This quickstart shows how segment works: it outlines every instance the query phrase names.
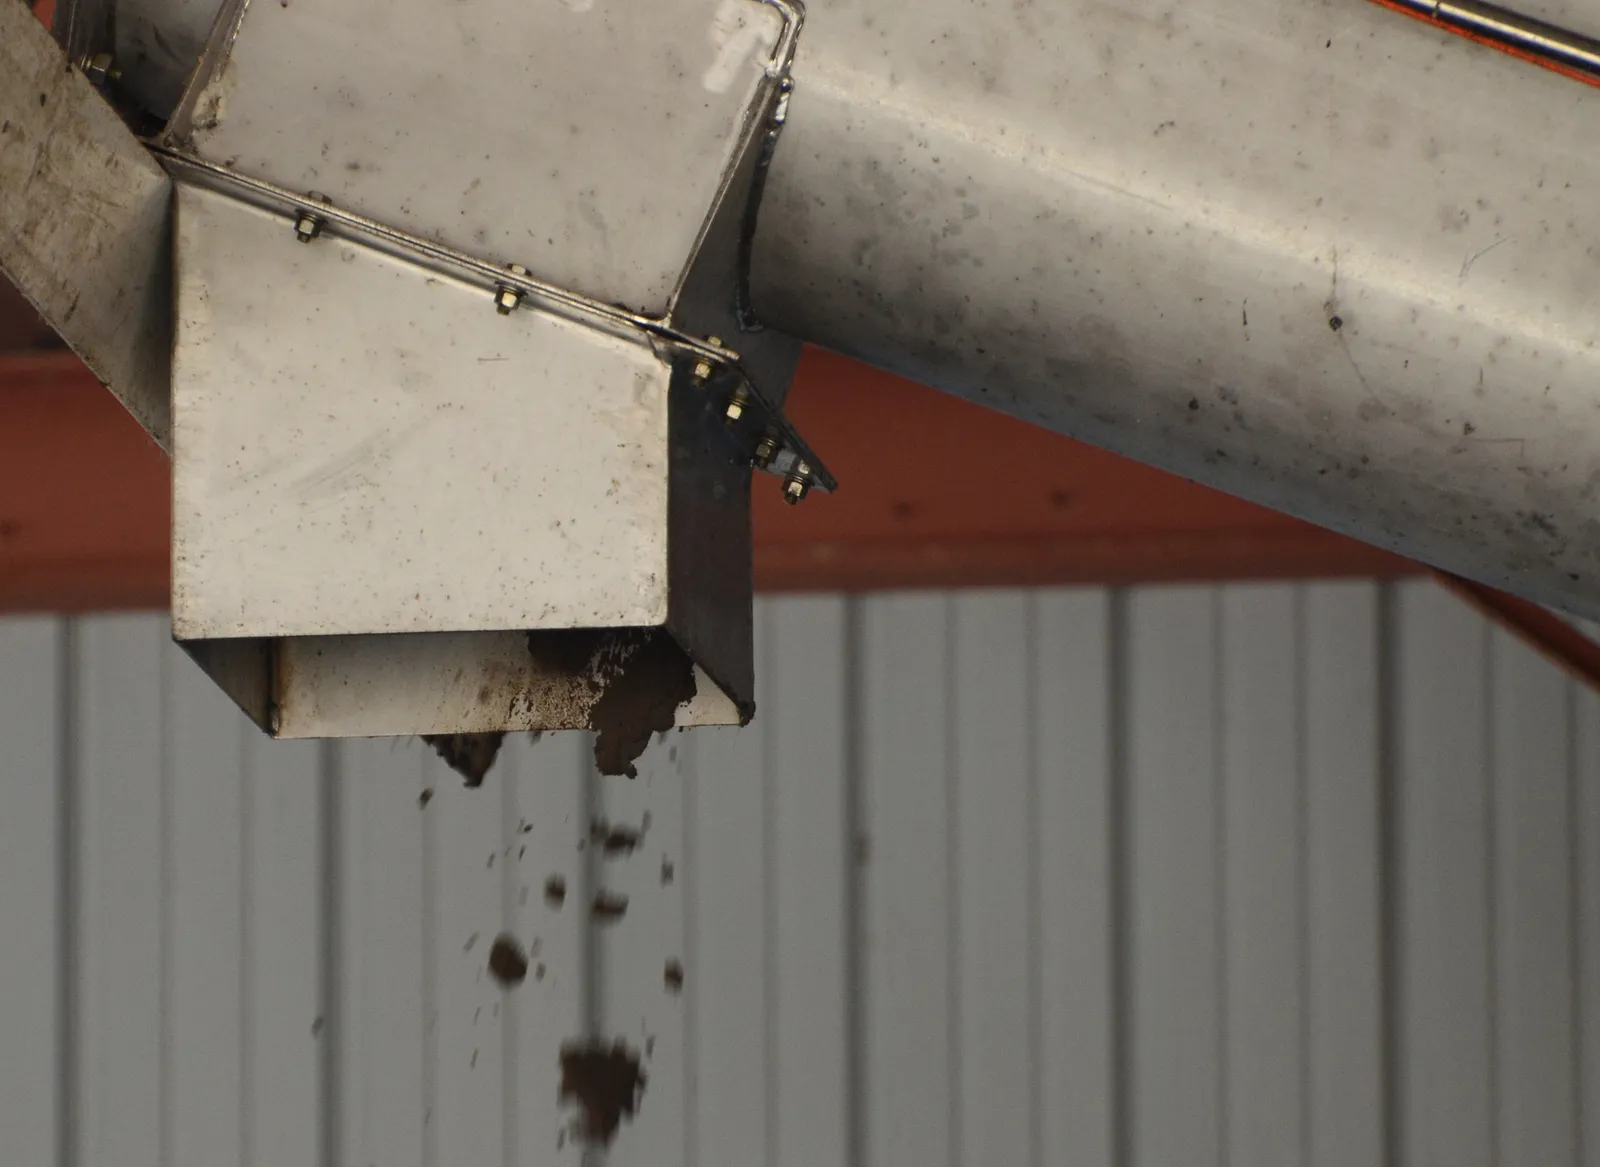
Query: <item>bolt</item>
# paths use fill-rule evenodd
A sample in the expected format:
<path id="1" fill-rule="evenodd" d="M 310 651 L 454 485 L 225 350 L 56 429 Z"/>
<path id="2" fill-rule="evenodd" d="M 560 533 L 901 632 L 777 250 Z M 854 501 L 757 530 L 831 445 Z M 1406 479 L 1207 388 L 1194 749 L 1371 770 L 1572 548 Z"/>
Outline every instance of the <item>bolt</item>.
<path id="1" fill-rule="evenodd" d="M 509 285 L 502 284 L 497 286 L 495 298 L 496 312 L 501 315 L 508 315 L 519 306 L 524 294 L 518 289 Z M 520 277 L 527 275 L 527 269 L 517 264 L 511 264 L 506 267 L 511 274 Z"/>
<path id="2" fill-rule="evenodd" d="M 116 67 L 112 54 L 108 52 L 100 52 L 84 57 L 80 64 L 81 69 L 92 84 L 98 87 L 105 85 L 107 81 L 118 81 L 122 74 L 120 68 Z"/>
<path id="3" fill-rule="evenodd" d="M 758 443 L 752 456 L 752 466 L 758 469 L 764 469 L 771 464 L 778 451 L 778 442 L 775 436 L 767 433 Z"/>
<path id="4" fill-rule="evenodd" d="M 810 489 L 809 473 L 810 469 L 807 463 L 802 460 L 797 462 L 784 484 L 784 500 L 791 505 L 797 504 L 806 497 Z"/>
<path id="5" fill-rule="evenodd" d="M 727 403 L 725 410 L 725 421 L 729 424 L 737 423 L 742 417 L 745 407 L 748 403 L 748 387 L 742 384 L 735 391 Z"/>
<path id="6" fill-rule="evenodd" d="M 713 370 L 712 361 L 706 357 L 700 357 L 695 363 L 692 374 L 694 383 L 698 386 L 708 380 Z M 722 348 L 722 343 L 719 337 L 708 336 L 705 341 L 709 346 L 715 348 Z M 734 415 L 735 420 L 738 415 Z"/>
<path id="7" fill-rule="evenodd" d="M 308 211 L 300 210 L 295 226 L 296 238 L 303 243 L 308 243 L 319 236 L 324 224 L 324 220 Z"/>

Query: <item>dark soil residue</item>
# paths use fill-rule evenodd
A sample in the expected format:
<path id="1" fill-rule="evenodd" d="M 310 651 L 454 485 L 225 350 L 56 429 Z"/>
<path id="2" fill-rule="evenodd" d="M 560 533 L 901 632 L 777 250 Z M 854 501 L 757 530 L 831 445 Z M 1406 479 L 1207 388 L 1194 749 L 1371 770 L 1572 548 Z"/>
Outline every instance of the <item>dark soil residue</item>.
<path id="1" fill-rule="evenodd" d="M 423 740 L 454 770 L 463 777 L 466 787 L 473 788 L 480 787 L 498 755 L 505 737 L 504 732 L 443 735 L 423 735 Z"/>
<path id="2" fill-rule="evenodd" d="M 608 677 L 602 676 L 604 687 L 591 711 L 591 727 L 596 731 L 595 760 L 600 774 L 638 777 L 634 762 L 642 755 L 653 734 L 673 729 L 678 706 L 694 697 L 696 689 L 692 660 L 665 630 L 653 629 L 618 633 L 616 639 L 630 638 L 636 646 L 631 652 L 619 652 L 618 668 Z"/>
<path id="3" fill-rule="evenodd" d="M 673 728 L 677 707 L 697 692 L 692 661 L 672 637 L 662 628 L 540 630 L 527 634 L 528 651 L 541 672 L 574 679 L 588 692 L 588 727 L 596 732 L 595 759 L 600 774 L 636 777 L 635 760 L 642 754 L 652 734 Z"/>
<path id="4" fill-rule="evenodd" d="M 624 1118 L 631 1120 L 637 1112 L 646 1082 L 638 1054 L 619 1039 L 609 1047 L 599 1040 L 564 1043 L 560 1055 L 562 1074 L 559 1096 L 561 1102 L 574 1101 L 581 1110 L 581 1135 L 588 1143 L 607 1146 L 612 1142 Z"/>
<path id="5" fill-rule="evenodd" d="M 547 878 L 544 889 L 544 895 L 547 903 L 554 908 L 560 908 L 564 903 L 567 891 L 566 879 L 558 874 L 553 874 Z"/>

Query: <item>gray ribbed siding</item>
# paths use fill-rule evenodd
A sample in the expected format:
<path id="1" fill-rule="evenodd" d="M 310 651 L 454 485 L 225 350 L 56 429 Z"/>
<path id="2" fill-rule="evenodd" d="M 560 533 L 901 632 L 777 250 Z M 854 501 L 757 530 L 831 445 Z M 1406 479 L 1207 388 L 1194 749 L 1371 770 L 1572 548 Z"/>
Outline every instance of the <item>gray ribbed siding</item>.
<path id="1" fill-rule="evenodd" d="M 1600 701 L 1431 585 L 1333 585 L 989 592 L 768 600 L 758 607 L 762 715 L 751 729 L 668 735 L 634 780 L 590 778 L 581 737 L 515 741 L 482 790 L 467 790 L 410 742 L 271 743 L 254 733 L 168 643 L 158 616 L 0 620 L 0 1139 L 6 1162 L 82 1167 L 240 1163 L 293 1167 L 579 1163 L 559 1098 L 561 1042 L 595 1031 L 647 1054 L 641 1110 L 611 1146 L 611 1164 L 769 1165 L 1404 1165 L 1600 1163 L 1600 994 Z M 507 992 L 487 973 L 488 950 L 502 931 L 530 951 L 528 979 Z M 644 829 L 636 848 L 590 846 L 595 821 Z M 609 923 L 590 911 L 599 892 L 627 910 Z"/>

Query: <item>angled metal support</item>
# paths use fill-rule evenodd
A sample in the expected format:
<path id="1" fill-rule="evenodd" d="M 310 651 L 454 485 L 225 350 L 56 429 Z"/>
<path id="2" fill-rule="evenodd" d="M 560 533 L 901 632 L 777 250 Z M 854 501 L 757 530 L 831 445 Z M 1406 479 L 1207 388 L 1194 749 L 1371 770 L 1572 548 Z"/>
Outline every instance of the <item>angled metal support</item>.
<path id="1" fill-rule="evenodd" d="M 24 4 L 0 2 L 0 268 L 159 443 L 168 443 L 172 301 L 170 275 L 170 180 L 81 71 L 68 67 L 61 50 Z"/>

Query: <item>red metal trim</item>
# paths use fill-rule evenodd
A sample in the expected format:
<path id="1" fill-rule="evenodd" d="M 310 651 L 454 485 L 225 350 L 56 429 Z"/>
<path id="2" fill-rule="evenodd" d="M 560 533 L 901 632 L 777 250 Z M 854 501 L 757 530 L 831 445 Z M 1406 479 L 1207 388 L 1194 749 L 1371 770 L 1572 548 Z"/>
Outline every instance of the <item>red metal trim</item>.
<path id="1" fill-rule="evenodd" d="M 807 352 L 790 399 L 790 411 L 844 484 L 838 496 L 814 496 L 796 508 L 782 504 L 776 479 L 758 475 L 754 487 L 755 578 L 762 591 L 789 591 L 1405 575 L 1421 569 L 1400 558 L 822 351 Z M 71 353 L 0 354 L 0 610 L 82 610 L 160 607 L 165 603 L 170 512 L 168 463 L 162 454 Z"/>

